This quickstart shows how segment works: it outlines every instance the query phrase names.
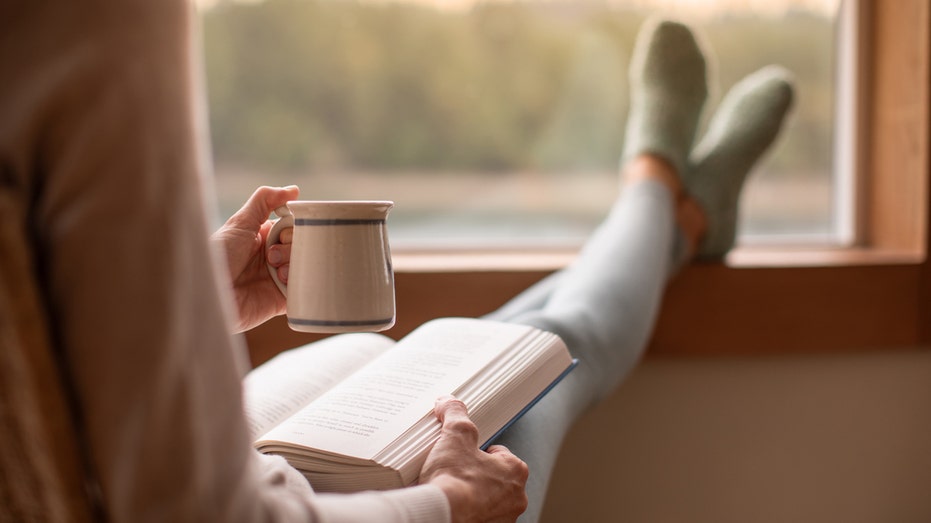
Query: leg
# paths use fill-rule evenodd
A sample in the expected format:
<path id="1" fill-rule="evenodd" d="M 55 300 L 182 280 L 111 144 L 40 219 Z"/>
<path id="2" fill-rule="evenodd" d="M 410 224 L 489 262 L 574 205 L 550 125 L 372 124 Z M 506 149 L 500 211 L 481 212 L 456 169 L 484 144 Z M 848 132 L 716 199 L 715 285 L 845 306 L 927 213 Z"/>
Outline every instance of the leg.
<path id="1" fill-rule="evenodd" d="M 522 520 L 534 521 L 539 517 L 549 477 L 565 433 L 579 415 L 616 386 L 638 360 L 650 334 L 666 281 L 674 264 L 673 252 L 676 239 L 677 205 L 674 191 L 655 176 L 646 176 L 641 179 L 631 178 L 627 187 L 605 221 L 585 246 L 575 264 L 564 271 L 542 308 L 528 311 L 511 319 L 515 322 L 530 324 L 560 334 L 581 363 L 569 376 L 499 440 L 530 465 L 531 473 L 527 491 L 532 503 Z M 672 172 L 664 162 L 647 157 L 632 163 L 635 168 L 647 172 Z M 701 231 L 700 222 L 688 230 Z M 694 246 L 698 238 L 693 236 L 689 243 Z"/>
<path id="2" fill-rule="evenodd" d="M 485 319 L 508 322 L 529 311 L 542 309 L 553 291 L 562 279 L 563 271 L 557 271 L 536 283 L 513 298 L 496 310 L 484 316 Z"/>
<path id="3" fill-rule="evenodd" d="M 513 316 L 509 321 L 533 325 L 559 334 L 578 357 L 585 359 L 574 373 L 585 376 L 587 397 L 579 399 L 587 405 L 611 390 L 638 358 L 650 332 L 667 279 L 677 265 L 677 244 L 680 240 L 686 245 L 685 252 L 693 252 L 703 229 L 702 214 L 688 215 L 695 223 L 677 224 L 687 216 L 678 209 L 692 208 L 687 199 L 679 200 L 682 190 L 676 174 L 665 161 L 649 155 L 641 155 L 625 168 L 626 186 L 617 203 L 583 248 L 574 264 L 565 270 L 541 307 Z"/>
<path id="4" fill-rule="evenodd" d="M 532 473 L 528 485 L 529 507 L 521 521 L 538 520 L 548 481 L 564 435 L 582 412 L 611 391 L 636 364 L 649 338 L 667 278 L 695 254 L 710 257 L 723 254 L 732 245 L 738 196 L 748 171 L 774 139 L 790 104 L 791 88 L 782 74 L 758 74 L 735 87 L 712 120 L 711 131 L 683 168 L 692 136 L 683 136 L 682 129 L 690 129 L 698 117 L 703 96 L 685 89 L 677 71 L 696 70 L 696 63 L 682 63 L 702 57 L 694 41 L 682 35 L 683 25 L 664 23 L 656 26 L 638 44 L 637 57 L 632 63 L 632 106 L 625 152 L 627 187 L 607 218 L 585 246 L 575 264 L 504 308 L 498 319 L 534 325 L 561 335 L 581 365 L 499 440 L 529 464 Z M 689 89 L 704 92 L 703 59 L 699 81 Z M 635 89 L 652 91 L 647 96 Z M 665 61 L 665 68 L 652 62 Z M 672 112 L 659 117 L 656 112 Z M 673 53 L 676 46 L 685 48 Z"/>

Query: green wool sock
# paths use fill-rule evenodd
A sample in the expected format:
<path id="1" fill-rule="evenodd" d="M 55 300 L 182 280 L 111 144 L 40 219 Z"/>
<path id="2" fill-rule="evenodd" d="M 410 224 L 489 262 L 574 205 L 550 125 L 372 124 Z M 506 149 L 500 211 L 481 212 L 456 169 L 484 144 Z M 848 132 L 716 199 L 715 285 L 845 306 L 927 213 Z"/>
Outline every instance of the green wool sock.
<path id="1" fill-rule="evenodd" d="M 730 89 L 710 122 L 708 131 L 693 151 L 690 159 L 691 169 L 685 171 L 684 182 L 687 191 L 698 200 L 708 219 L 708 229 L 697 254 L 698 259 L 720 259 L 733 247 L 736 235 L 739 196 L 745 180 L 752 167 L 775 140 L 792 103 L 793 91 L 790 74 L 779 66 L 768 66 L 746 77 Z"/>
<path id="2" fill-rule="evenodd" d="M 681 177 L 685 171 L 689 151 L 692 146 L 703 105 L 707 97 L 706 62 L 698 43 L 687 26 L 667 20 L 650 20 L 638 36 L 631 62 L 629 74 L 631 98 L 626 130 L 622 165 L 641 153 L 652 153 L 661 156 L 675 168 Z"/>

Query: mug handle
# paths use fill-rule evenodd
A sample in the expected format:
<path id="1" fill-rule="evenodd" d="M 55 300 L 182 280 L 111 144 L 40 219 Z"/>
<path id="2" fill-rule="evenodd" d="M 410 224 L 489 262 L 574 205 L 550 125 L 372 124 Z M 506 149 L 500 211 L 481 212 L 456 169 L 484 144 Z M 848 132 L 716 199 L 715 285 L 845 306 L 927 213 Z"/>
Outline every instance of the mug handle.
<path id="1" fill-rule="evenodd" d="M 274 244 L 279 243 L 279 239 L 281 230 L 287 227 L 293 227 L 294 219 L 290 209 L 285 205 L 275 209 L 274 213 L 280 217 L 274 224 L 267 237 L 266 244 L 266 250 Z M 273 280 L 283 295 L 287 298 L 287 285 L 280 280 L 277 274 L 277 269 L 266 262 L 268 270 Z"/>

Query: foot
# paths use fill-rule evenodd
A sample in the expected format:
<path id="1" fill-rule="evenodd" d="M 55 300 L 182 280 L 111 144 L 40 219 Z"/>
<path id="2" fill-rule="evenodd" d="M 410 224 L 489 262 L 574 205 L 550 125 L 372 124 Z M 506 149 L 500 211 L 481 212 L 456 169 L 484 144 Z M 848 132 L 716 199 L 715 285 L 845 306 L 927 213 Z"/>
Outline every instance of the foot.
<path id="1" fill-rule="evenodd" d="M 622 164 L 628 163 L 638 155 L 648 153 L 663 157 L 680 175 L 685 172 L 688 155 L 693 143 L 702 108 L 707 97 L 706 70 L 705 58 L 695 37 L 685 25 L 665 20 L 652 20 L 639 34 L 630 65 L 630 86 L 631 96 Z"/>
<path id="2" fill-rule="evenodd" d="M 699 259 L 720 259 L 731 249 L 735 241 L 738 216 L 738 202 L 742 187 L 750 170 L 775 140 L 792 102 L 793 90 L 789 73 L 780 67 L 768 66 L 744 78 L 729 91 L 710 122 L 708 131 L 693 151 L 690 160 L 691 168 L 684 172 L 683 181 L 686 191 L 696 199 L 704 211 L 708 221 L 708 230 L 696 254 Z"/>

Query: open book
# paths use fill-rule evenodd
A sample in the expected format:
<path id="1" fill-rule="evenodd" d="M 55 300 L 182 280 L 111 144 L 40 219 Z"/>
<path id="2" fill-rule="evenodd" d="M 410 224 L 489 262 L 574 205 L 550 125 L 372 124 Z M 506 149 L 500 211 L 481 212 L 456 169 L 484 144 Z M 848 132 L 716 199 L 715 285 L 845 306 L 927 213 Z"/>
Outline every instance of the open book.
<path id="1" fill-rule="evenodd" d="M 246 412 L 255 446 L 261 452 L 281 455 L 308 478 L 315 490 L 347 492 L 370 489 L 400 488 L 415 483 L 426 457 L 441 432 L 432 410 L 437 397 L 451 393 L 464 402 L 479 430 L 479 441 L 490 442 L 558 382 L 575 364 L 562 340 L 553 334 L 529 326 L 463 318 L 446 318 L 430 321 L 397 342 L 383 335 L 371 333 L 342 334 L 281 354 L 252 371 L 244 380 Z"/>

